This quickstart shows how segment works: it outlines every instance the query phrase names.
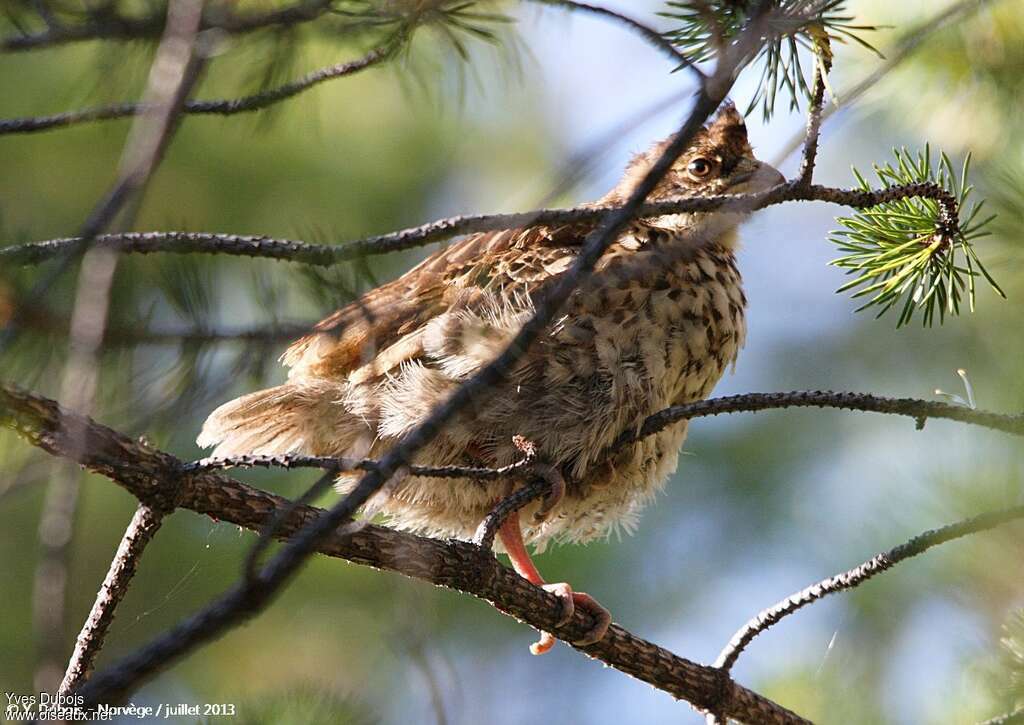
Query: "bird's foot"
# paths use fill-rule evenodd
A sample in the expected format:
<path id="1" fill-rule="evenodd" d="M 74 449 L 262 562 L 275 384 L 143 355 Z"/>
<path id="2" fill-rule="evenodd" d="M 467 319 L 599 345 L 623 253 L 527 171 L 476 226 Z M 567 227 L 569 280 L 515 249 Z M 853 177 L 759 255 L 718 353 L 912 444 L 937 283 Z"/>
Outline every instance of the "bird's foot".
<path id="1" fill-rule="evenodd" d="M 574 592 L 567 582 L 541 585 L 543 589 L 554 594 L 560 598 L 562 605 L 562 613 L 556 627 L 562 627 L 572 620 L 577 606 L 593 615 L 594 624 L 583 637 L 572 643 L 578 646 L 584 646 L 596 643 L 606 635 L 612 620 L 610 612 L 586 592 Z M 545 654 L 552 648 L 557 640 L 551 633 L 542 632 L 539 641 L 530 646 L 531 653 L 535 655 Z"/>
<path id="2" fill-rule="evenodd" d="M 537 462 L 532 465 L 532 471 L 549 485 L 550 489 L 545 495 L 540 507 L 533 516 L 533 523 L 538 524 L 543 523 L 554 509 L 561 501 L 565 495 L 566 487 L 565 478 L 557 467 L 549 464 Z"/>

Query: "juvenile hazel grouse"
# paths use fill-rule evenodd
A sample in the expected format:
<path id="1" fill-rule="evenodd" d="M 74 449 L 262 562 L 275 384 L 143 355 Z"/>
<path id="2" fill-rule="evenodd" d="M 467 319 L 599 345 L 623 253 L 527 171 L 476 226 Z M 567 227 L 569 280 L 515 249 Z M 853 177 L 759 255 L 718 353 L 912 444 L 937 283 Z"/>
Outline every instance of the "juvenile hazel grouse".
<path id="1" fill-rule="evenodd" d="M 638 515 L 675 469 L 687 428 L 685 420 L 607 456 L 605 450 L 624 431 L 635 430 L 646 417 L 666 407 L 706 398 L 743 345 L 745 299 L 734 257 L 740 213 L 718 211 L 638 219 L 610 246 L 589 278 L 569 299 L 556 319 L 503 382 L 448 425 L 413 461 L 422 465 L 505 466 L 523 458 L 513 439 L 528 441 L 556 480 L 564 482 L 564 496 L 534 503 L 506 520 L 497 534 L 516 571 L 536 585 L 545 585 L 524 545 L 543 546 L 548 540 L 583 542 L 635 527 Z M 588 232 L 587 226 L 568 224 L 474 234 L 432 255 L 410 271 L 322 320 L 311 334 L 292 345 L 281 358 L 290 369 L 288 383 L 227 402 L 209 416 L 197 441 L 202 447 L 215 446 L 214 455 L 283 454 L 378 457 L 419 424 L 441 400 L 500 353 L 533 311 L 535 300 L 571 266 Z M 760 191 L 784 181 L 778 171 L 754 158 L 742 116 L 727 104 L 695 139 L 648 199 Z M 379 494 L 370 506 L 395 527 L 432 536 L 468 538 L 496 503 L 511 492 L 511 483 L 406 477 Z M 665 140 L 635 158 L 616 187 L 596 204 L 621 204 L 668 144 Z M 611 618 L 593 599 L 562 584 L 547 587 L 563 597 L 566 618 L 576 603 L 595 614 L 595 626 L 585 642 L 601 639 Z M 532 651 L 545 652 L 555 641 L 546 633 Z M 341 491 L 356 482 L 358 474 L 342 474 Z"/>

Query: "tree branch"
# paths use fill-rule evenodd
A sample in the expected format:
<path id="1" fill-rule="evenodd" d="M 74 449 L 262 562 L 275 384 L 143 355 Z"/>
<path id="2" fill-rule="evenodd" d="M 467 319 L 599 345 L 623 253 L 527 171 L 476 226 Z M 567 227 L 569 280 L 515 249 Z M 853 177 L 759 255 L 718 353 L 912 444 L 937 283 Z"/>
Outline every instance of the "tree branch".
<path id="1" fill-rule="evenodd" d="M 135 18 L 113 14 L 110 5 L 100 5 L 101 10 L 91 13 L 87 21 L 79 25 L 48 24 L 47 29 L 38 33 L 14 35 L 0 40 L 0 52 L 17 52 L 49 48 L 71 43 L 94 40 L 111 40 L 126 41 L 158 38 L 163 33 L 166 12 L 162 9 L 141 18 Z M 224 11 L 226 6 L 219 6 L 208 11 L 203 18 L 201 30 L 215 29 L 232 35 L 245 34 L 266 28 L 288 26 L 315 20 L 327 11 L 334 0 L 304 0 L 282 9 L 259 13 L 235 15 Z"/>
<path id="2" fill-rule="evenodd" d="M 797 183 L 806 186 L 811 184 L 817 155 L 822 118 L 822 108 L 825 91 L 825 74 L 829 69 L 832 61 L 825 59 L 825 53 L 832 53 L 829 45 L 821 45 L 816 47 L 814 58 L 815 66 L 813 78 L 813 88 L 807 114 L 807 123 L 803 146 L 804 150 L 801 164 L 797 177 Z"/>
<path id="3" fill-rule="evenodd" d="M 579 206 L 565 209 L 543 209 L 519 213 L 449 217 L 416 227 L 335 245 L 306 243 L 301 241 L 260 236 L 204 232 L 170 231 L 133 232 L 99 235 L 94 242 L 127 253 L 209 253 L 283 260 L 319 266 L 327 266 L 367 256 L 402 251 L 466 234 L 543 225 L 580 224 L 583 229 L 590 227 L 605 214 L 624 211 L 624 206 Z M 955 198 L 936 184 L 927 182 L 868 191 L 801 184 L 793 180 L 763 192 L 735 195 L 699 196 L 639 204 L 636 210 L 637 217 L 653 217 L 667 214 L 723 210 L 748 212 L 783 203 L 799 201 L 823 201 L 856 208 L 866 208 L 897 199 L 917 197 L 937 200 L 941 210 L 940 223 L 944 229 L 957 229 L 959 214 Z M 60 254 L 68 247 L 80 243 L 80 238 L 60 238 L 10 246 L 0 249 L 0 260 L 19 265 L 38 264 Z"/>
<path id="4" fill-rule="evenodd" d="M 85 623 L 77 638 L 76 645 L 59 690 L 62 695 L 70 694 L 84 683 L 93 669 L 95 659 L 102 647 L 118 606 L 127 593 L 129 585 L 135 575 L 139 561 L 145 548 L 160 527 L 165 512 L 140 502 L 124 534 Z"/>
<path id="5" fill-rule="evenodd" d="M 188 473 L 240 468 L 258 467 L 263 468 L 325 468 L 332 467 L 342 471 L 358 470 L 367 471 L 376 470 L 382 465 L 380 461 L 369 459 L 353 459 L 343 458 L 284 454 L 286 455 L 249 455 L 219 458 L 206 458 L 184 464 L 182 470 Z M 466 478 L 478 480 L 495 480 L 520 475 L 524 469 L 528 469 L 531 460 L 525 459 L 504 467 L 494 468 L 452 466 L 436 467 L 412 465 L 406 467 L 408 475 L 437 478 Z"/>
<path id="6" fill-rule="evenodd" d="M 918 555 L 933 547 L 965 536 L 994 528 L 1024 518 L 1024 505 L 996 511 L 989 512 L 920 534 L 907 542 L 885 552 L 880 553 L 862 564 L 845 572 L 825 579 L 802 590 L 766 609 L 750 620 L 738 631 L 718 656 L 715 665 L 728 672 L 749 643 L 759 634 L 798 610 L 830 594 L 853 588 L 907 559 Z"/>
<path id="7" fill-rule="evenodd" d="M 608 449 L 607 456 L 628 444 L 653 434 L 678 421 L 727 413 L 750 412 L 798 407 L 833 408 L 904 416 L 914 418 L 920 430 L 928 418 L 946 419 L 980 426 L 1024 437 L 1024 414 L 1007 415 L 940 402 L 908 398 L 891 398 L 862 393 L 823 391 L 793 391 L 774 393 L 753 393 L 722 397 L 671 407 L 649 416 L 636 432 L 626 431 Z"/>
<path id="8" fill-rule="evenodd" d="M 192 115 L 229 115 L 260 110 L 287 99 L 326 81 L 351 75 L 380 63 L 390 57 L 394 47 L 393 43 L 387 43 L 372 50 L 362 57 L 355 60 L 319 69 L 288 83 L 250 95 L 232 99 L 189 100 L 183 104 L 182 113 Z M 143 113 L 148 109 L 145 103 L 128 102 L 96 108 L 71 111 L 52 115 L 7 119 L 0 119 L 0 134 L 27 133 L 64 128 L 88 122 L 125 118 Z"/>
<path id="9" fill-rule="evenodd" d="M 258 532 L 278 512 L 290 506 L 289 501 L 214 472 L 183 473 L 183 461 L 83 417 L 61 409 L 57 402 L 0 384 L 0 425 L 12 428 L 32 444 L 56 456 L 68 457 L 90 470 L 113 480 L 143 503 L 157 509 L 181 507 Z M 570 624 L 558 629 L 560 600 L 500 565 L 491 554 L 467 542 L 433 540 L 361 522 L 357 525 L 333 531 L 316 545 L 319 553 L 402 574 L 470 594 L 490 603 L 500 611 L 542 631 L 552 631 L 567 642 L 580 637 L 591 627 L 590 616 L 579 610 Z M 790 724 L 808 722 L 793 713 L 722 676 L 717 669 L 691 662 L 613 625 L 602 642 L 578 649 L 583 653 L 704 710 L 720 710 L 741 722 Z M 150 676 L 168 665 L 166 651 L 185 628 L 180 626 L 158 641 L 161 645 L 95 676 L 80 692 L 92 703 L 126 694 L 138 681 L 138 675 Z M 282 521 L 277 537 L 289 541 L 325 516 L 323 510 L 299 505 Z M 86 432 L 87 447 L 71 447 L 64 431 L 73 423 Z"/>

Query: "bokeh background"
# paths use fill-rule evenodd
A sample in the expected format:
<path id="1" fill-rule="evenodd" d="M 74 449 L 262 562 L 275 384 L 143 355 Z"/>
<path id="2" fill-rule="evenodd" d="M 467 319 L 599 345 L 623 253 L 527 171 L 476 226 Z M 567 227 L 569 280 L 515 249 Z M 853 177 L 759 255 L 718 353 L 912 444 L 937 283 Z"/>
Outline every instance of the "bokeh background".
<path id="1" fill-rule="evenodd" d="M 320 87 L 259 116 L 187 118 L 147 192 L 135 228 L 225 231 L 338 242 L 459 213 L 510 211 L 595 199 L 613 184 L 630 155 L 672 131 L 686 112 L 690 78 L 620 26 L 524 2 L 500 7 L 513 18 L 496 45 L 469 40 L 469 62 L 427 30 L 401 61 Z M 595 595 L 624 627 L 687 657 L 708 663 L 746 618 L 799 588 L 929 529 L 975 513 L 1021 502 L 1024 452 L 1018 439 L 935 420 L 919 431 L 906 419 L 829 411 L 791 411 L 696 421 L 677 472 L 631 538 L 550 550 L 538 562 L 549 579 L 570 581 Z M 817 180 L 849 187 L 851 167 L 889 160 L 892 146 L 922 147 L 926 140 L 958 159 L 973 151 L 973 179 L 999 219 L 978 250 L 1008 294 L 1007 302 L 980 286 L 977 310 L 933 329 L 894 329 L 894 319 L 875 320 L 834 289 L 844 281 L 826 237 L 841 209 L 823 204 L 791 204 L 759 212 L 744 228 L 741 264 L 750 301 L 748 346 L 716 394 L 819 388 L 930 398 L 938 388 L 964 394 L 956 369 L 966 369 L 981 408 L 1024 411 L 1024 332 L 1021 230 L 1024 223 L 1024 5 L 991 1 L 926 39 L 912 57 L 825 126 Z M 195 653 L 138 692 L 135 702 L 235 702 L 242 722 L 685 723 L 703 721 L 683 703 L 560 646 L 542 659 L 528 655 L 534 632 L 465 596 L 335 560 L 315 559 L 262 616 Z M 1018 524 L 949 544 L 791 617 L 755 642 L 735 669 L 741 682 L 818 721 L 838 723 L 950 723 L 983 720 L 1014 705 L 1000 642 L 1009 614 L 1024 605 L 1024 530 Z M 95 418 L 188 459 L 203 455 L 192 442 L 205 415 L 219 402 L 284 379 L 276 360 L 285 341 L 241 342 L 206 334 L 312 320 L 377 282 L 396 275 L 430 250 L 417 250 L 324 271 L 289 263 L 218 257 L 135 256 L 122 259 L 117 273 Z M 0 245 L 70 235 L 114 177 L 129 123 L 118 121 L 0 139 Z M 99 662 L 107 665 L 199 607 L 234 582 L 251 535 L 183 510 L 168 519 L 146 555 Z M 4 429 L 0 441 L 0 691 L 32 691 L 38 642 L 32 626 L 32 598 L 44 488 L 54 469 L 49 459 Z M 133 97 L 144 81 L 150 47 L 82 45 L 0 57 L 0 117 L 15 117 Z M 68 652 L 136 502 L 106 479 L 83 474 L 69 565 Z M 366 43 L 301 34 L 299 44 L 269 38 L 237 43 L 215 61 L 197 96 L 235 95 L 258 86 L 271 55 L 290 60 L 271 72 L 286 76 L 359 54 Z M 3 378 L 55 397 L 59 392 L 74 276 L 37 301 L 40 319 L 0 361 Z M 884 53 L 901 34 L 948 2 L 848 2 L 858 21 L 887 26 L 869 37 Z M 758 155 L 792 174 L 798 162 L 779 157 L 804 120 L 782 107 L 769 124 L 756 111 L 748 120 Z M 840 47 L 831 84 L 839 94 L 882 62 L 859 47 Z M 287 496 L 311 481 L 309 472 L 238 472 L 238 477 Z M 661 3 L 609 1 L 604 4 L 668 29 Z M 6 269 L 0 293 L 14 295 L 40 271 Z M 749 70 L 734 94 L 743 106 L 759 74 Z"/>

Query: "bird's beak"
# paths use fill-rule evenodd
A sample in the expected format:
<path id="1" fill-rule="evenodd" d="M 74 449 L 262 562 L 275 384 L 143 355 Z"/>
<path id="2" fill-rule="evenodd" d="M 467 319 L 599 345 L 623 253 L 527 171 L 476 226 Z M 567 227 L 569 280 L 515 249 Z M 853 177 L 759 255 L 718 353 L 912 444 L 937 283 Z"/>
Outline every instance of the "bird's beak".
<path id="1" fill-rule="evenodd" d="M 753 158 L 749 157 L 741 160 L 736 167 L 727 191 L 732 194 L 753 193 L 764 191 L 785 182 L 785 178 L 780 172 L 770 165 Z"/>

